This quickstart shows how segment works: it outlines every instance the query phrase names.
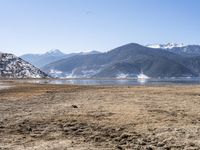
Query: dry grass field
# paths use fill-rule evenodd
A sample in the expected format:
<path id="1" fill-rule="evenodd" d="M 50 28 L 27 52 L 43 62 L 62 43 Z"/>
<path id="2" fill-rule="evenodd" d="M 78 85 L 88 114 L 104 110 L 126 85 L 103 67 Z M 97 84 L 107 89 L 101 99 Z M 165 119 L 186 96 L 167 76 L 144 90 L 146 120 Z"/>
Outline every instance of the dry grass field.
<path id="1" fill-rule="evenodd" d="M 4 89 L 0 90 L 0 149 L 5 150 L 66 150 L 121 150 L 125 149 L 146 150 L 200 150 L 200 86 L 129 86 L 83 86 L 61 85 L 22 84 L 10 82 L 13 87 L 9 89 Z"/>

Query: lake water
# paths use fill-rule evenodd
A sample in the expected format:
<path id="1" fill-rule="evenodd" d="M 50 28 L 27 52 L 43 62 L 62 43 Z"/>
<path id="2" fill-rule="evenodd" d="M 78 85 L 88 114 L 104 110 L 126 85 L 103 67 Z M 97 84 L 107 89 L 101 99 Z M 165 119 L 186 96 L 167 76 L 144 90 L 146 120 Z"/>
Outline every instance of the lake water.
<path id="1" fill-rule="evenodd" d="M 188 84 L 195 85 L 200 85 L 200 78 L 165 78 L 161 79 L 64 79 L 38 80 L 26 80 L 25 82 L 37 83 L 44 84 L 66 84 L 83 85 L 166 85 L 177 84 L 190 85 Z"/>

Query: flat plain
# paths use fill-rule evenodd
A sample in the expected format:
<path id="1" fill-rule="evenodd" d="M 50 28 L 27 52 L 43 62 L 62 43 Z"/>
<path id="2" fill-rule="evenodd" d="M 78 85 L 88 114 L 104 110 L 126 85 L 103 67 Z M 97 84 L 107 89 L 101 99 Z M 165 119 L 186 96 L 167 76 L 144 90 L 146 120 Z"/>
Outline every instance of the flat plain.
<path id="1" fill-rule="evenodd" d="M 200 86 L 196 85 L 135 86 L 86 86 L 64 85 L 33 84 L 27 83 L 18 83 L 14 81 L 4 81 L 12 87 L 10 89 L 0 89 L 0 149 L 5 150 L 78 150 L 113 150 L 117 149 L 121 150 L 125 149 L 146 150 L 183 150 L 200 150 Z"/>

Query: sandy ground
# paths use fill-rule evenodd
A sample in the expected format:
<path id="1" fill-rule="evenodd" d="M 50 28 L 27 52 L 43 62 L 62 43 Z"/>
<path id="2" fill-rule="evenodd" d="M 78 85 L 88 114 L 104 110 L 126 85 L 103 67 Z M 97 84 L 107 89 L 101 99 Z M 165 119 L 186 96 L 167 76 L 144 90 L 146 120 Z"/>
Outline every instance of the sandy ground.
<path id="1" fill-rule="evenodd" d="M 9 88 L 12 87 L 8 85 L 10 84 L 2 83 L 0 81 L 0 90 Z"/>
<path id="2" fill-rule="evenodd" d="M 196 150 L 200 150 L 200 86 L 131 86 L 133 87 L 125 86 L 116 87 L 88 86 L 55 85 L 20 84 L 9 82 L 13 87 L 9 89 L 4 89 L 0 90 L 0 149 L 27 150 L 118 150 L 128 149 L 147 150 L 176 150 L 174 149 Z"/>

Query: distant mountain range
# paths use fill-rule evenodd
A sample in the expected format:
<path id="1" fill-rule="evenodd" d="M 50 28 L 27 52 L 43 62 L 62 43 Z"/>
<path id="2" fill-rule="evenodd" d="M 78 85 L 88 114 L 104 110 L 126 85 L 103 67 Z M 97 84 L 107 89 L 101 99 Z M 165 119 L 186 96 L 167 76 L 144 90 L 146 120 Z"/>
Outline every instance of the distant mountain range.
<path id="1" fill-rule="evenodd" d="M 43 54 L 26 54 L 21 56 L 19 56 L 23 59 L 29 62 L 35 66 L 40 68 L 52 62 L 66 58 L 77 55 L 82 55 L 97 54 L 101 52 L 96 51 L 86 52 L 74 53 L 66 54 L 57 49 L 53 49 Z"/>
<path id="2" fill-rule="evenodd" d="M 43 67 L 42 70 L 56 77 L 136 77 L 142 73 L 150 77 L 191 77 L 200 75 L 200 51 L 196 50 L 200 47 L 198 46 L 183 46 L 176 45 L 168 47 L 164 46 L 164 48 L 152 48 L 152 46 L 144 46 L 134 43 L 129 43 L 131 44 L 124 45 L 105 53 L 89 55 L 78 55 L 67 58 L 53 62 Z M 185 55 L 189 55 L 186 57 Z"/>
<path id="3" fill-rule="evenodd" d="M 171 43 L 167 44 L 151 45 L 143 46 L 135 43 L 131 43 L 116 48 L 104 53 L 96 51 L 77 53 L 66 54 L 56 49 L 50 51 L 43 54 L 28 54 L 21 56 L 21 58 L 15 56 L 11 54 L 4 53 L 0 53 L 0 78 L 45 78 L 51 76 L 51 77 L 72 78 L 92 78 L 99 77 L 97 78 L 108 77 L 118 78 L 135 77 L 153 77 L 157 78 L 170 77 L 200 77 L 200 45 L 187 45 Z M 41 69 L 35 68 L 37 67 Z"/>
<path id="4" fill-rule="evenodd" d="M 20 58 L 15 56 L 12 54 L 4 53 L 0 53 L 0 78 L 47 78 L 48 76 L 47 74 L 43 72 L 39 69 L 35 67 L 29 63 Z"/>

